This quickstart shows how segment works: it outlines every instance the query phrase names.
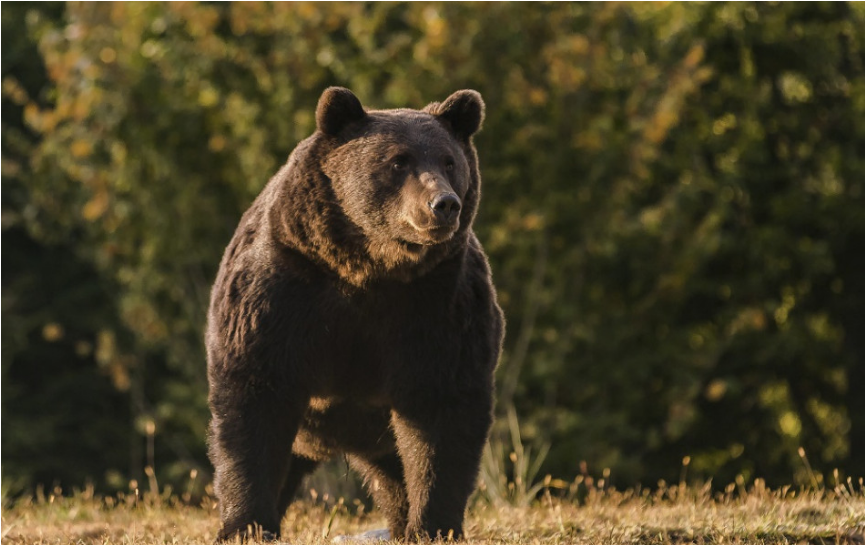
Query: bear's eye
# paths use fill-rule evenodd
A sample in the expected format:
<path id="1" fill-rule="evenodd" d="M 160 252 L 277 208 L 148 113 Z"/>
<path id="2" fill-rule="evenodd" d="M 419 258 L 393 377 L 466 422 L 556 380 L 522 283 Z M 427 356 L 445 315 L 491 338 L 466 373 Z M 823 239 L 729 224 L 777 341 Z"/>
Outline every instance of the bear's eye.
<path id="1" fill-rule="evenodd" d="M 399 157 L 394 159 L 391 164 L 391 168 L 395 171 L 400 172 L 405 170 L 408 166 L 408 160 L 403 157 Z"/>
<path id="2" fill-rule="evenodd" d="M 445 161 L 445 167 L 447 171 L 453 171 L 455 167 L 455 163 L 453 159 L 448 157 Z"/>

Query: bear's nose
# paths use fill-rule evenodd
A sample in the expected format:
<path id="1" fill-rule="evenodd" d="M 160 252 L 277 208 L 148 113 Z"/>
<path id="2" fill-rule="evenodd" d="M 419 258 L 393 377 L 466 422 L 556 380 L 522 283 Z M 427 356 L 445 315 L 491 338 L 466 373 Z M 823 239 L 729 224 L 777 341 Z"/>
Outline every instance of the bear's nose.
<path id="1" fill-rule="evenodd" d="M 429 205 L 438 220 L 450 222 L 456 219 L 461 207 L 460 199 L 454 193 L 444 193 L 436 196 L 429 203 Z"/>

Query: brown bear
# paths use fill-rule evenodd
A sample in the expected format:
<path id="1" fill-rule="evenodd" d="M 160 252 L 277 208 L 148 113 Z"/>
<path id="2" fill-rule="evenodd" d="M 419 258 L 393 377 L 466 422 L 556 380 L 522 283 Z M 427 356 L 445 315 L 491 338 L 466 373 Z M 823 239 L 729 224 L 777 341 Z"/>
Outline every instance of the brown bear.
<path id="1" fill-rule="evenodd" d="M 492 420 L 494 370 L 501 348 L 504 320 L 496 299 L 487 259 L 472 229 L 480 195 L 480 174 L 472 138 L 483 122 L 484 104 L 478 92 L 465 89 L 423 109 L 365 110 L 351 90 L 333 87 L 324 91 L 316 108 L 316 133 L 300 143 L 243 217 L 226 250 L 211 295 L 206 338 L 212 419 L 209 442 L 222 523 L 217 540 L 254 535 L 278 539 L 280 522 L 303 477 L 328 458 L 343 454 L 362 475 L 394 538 L 416 540 L 462 535 L 465 508 L 476 483 L 482 451 Z"/>

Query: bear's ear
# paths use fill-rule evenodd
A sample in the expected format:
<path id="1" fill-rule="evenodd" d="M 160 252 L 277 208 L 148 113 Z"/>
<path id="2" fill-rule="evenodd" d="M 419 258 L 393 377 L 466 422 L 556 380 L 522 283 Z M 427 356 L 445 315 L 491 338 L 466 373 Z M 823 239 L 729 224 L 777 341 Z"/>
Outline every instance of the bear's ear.
<path id="1" fill-rule="evenodd" d="M 484 116 L 485 105 L 481 96 L 476 90 L 461 90 L 452 94 L 443 103 L 433 103 L 427 106 L 424 111 L 447 121 L 457 135 L 467 140 L 480 129 Z"/>
<path id="2" fill-rule="evenodd" d="M 330 135 L 337 135 L 347 124 L 365 119 L 366 114 L 358 98 L 348 89 L 341 87 L 329 87 L 324 91 L 319 100 L 316 110 L 316 118 L 317 128 L 324 133 Z"/>

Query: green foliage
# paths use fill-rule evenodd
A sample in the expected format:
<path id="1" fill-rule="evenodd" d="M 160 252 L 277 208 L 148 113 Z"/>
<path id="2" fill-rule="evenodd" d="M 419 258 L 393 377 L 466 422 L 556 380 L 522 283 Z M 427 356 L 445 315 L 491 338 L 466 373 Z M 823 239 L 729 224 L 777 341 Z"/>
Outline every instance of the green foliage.
<path id="1" fill-rule="evenodd" d="M 326 85 L 350 86 L 367 106 L 421 106 L 466 86 L 481 91 L 488 106 L 487 121 L 477 140 L 486 185 L 477 231 L 489 252 L 509 327 L 499 379 L 502 413 L 514 405 L 520 411 L 524 438 L 552 445 L 542 471 L 572 477 L 583 460 L 623 484 L 677 478 L 682 457 L 691 456 L 691 475 L 726 482 L 740 475 L 809 482 L 797 450 L 803 446 L 819 474 L 838 467 L 865 473 L 865 404 L 856 386 L 865 383 L 865 194 L 865 55 L 865 13 L 857 4 L 521 4 L 69 3 L 54 10 L 3 4 L 3 241 L 17 232 L 32 242 L 13 262 L 12 278 L 60 279 L 67 274 L 37 256 L 61 246 L 89 277 L 56 285 L 57 303 L 38 314 L 9 302 L 38 288 L 4 282 L 4 389 L 46 404 L 49 390 L 24 385 L 15 368 L 42 356 L 62 366 L 70 353 L 37 356 L 33 345 L 9 342 L 13 320 L 19 338 L 36 335 L 49 323 L 82 328 L 78 340 L 94 346 L 87 370 L 44 378 L 63 385 L 64 399 L 91 395 L 71 385 L 91 372 L 129 399 L 128 411 L 106 411 L 105 422 L 128 429 L 129 441 L 103 442 L 114 457 L 131 459 L 127 478 L 154 462 L 161 482 L 182 481 L 190 469 L 206 467 L 203 443 L 207 417 L 202 334 L 209 289 L 222 251 L 242 213 L 297 142 L 313 131 L 315 102 Z M 25 429 L 4 435 L 4 474 L 37 481 L 35 469 L 14 461 L 29 438 Z M 86 287 L 102 294 L 91 306 L 71 301 L 78 314 L 65 311 L 60 296 Z M 146 459 L 147 423 L 155 425 L 155 460 Z M 79 477 L 94 476 L 90 467 L 76 466 Z M 4 395 L 4 423 L 13 418 Z M 41 81 L 31 68 L 45 65 Z"/>
<path id="2" fill-rule="evenodd" d="M 528 507 L 535 501 L 540 491 L 550 483 L 537 482 L 538 473 L 551 447 L 548 443 L 540 446 L 537 453 L 533 453 L 533 448 L 522 443 L 519 422 L 513 407 L 509 407 L 506 418 L 510 439 L 509 443 L 494 435 L 485 447 L 480 470 L 478 496 L 491 505 L 499 507 L 506 505 L 518 507 Z"/>

